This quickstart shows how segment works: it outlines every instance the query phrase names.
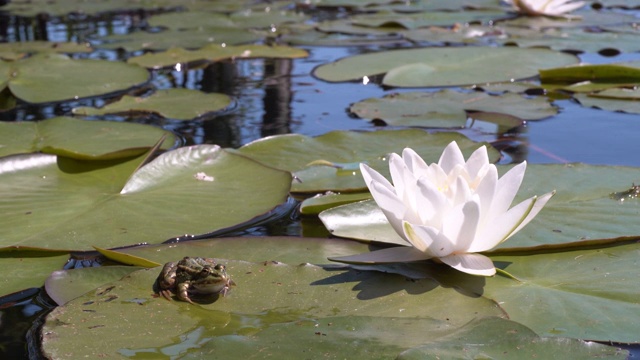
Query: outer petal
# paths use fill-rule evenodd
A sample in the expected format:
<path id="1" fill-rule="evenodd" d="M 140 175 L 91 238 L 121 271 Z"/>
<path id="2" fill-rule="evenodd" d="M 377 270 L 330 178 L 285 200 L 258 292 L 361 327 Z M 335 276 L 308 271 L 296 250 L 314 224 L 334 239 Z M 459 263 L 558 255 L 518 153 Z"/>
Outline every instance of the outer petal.
<path id="1" fill-rule="evenodd" d="M 430 258 L 429 256 L 413 247 L 406 247 L 403 246 L 399 247 L 393 247 L 361 254 L 339 257 L 330 257 L 329 260 L 338 262 L 355 264 L 372 263 L 387 263 L 404 262 L 424 260 Z"/>
<path id="2" fill-rule="evenodd" d="M 456 142 L 452 141 L 444 150 L 437 164 L 443 169 L 445 173 L 449 173 L 456 165 L 464 165 L 465 163 L 463 155 Z"/>
<path id="3" fill-rule="evenodd" d="M 526 170 L 526 161 L 515 166 L 511 169 L 498 180 L 496 191 L 489 210 L 488 219 L 490 221 L 508 210 L 520 187 Z"/>
<path id="4" fill-rule="evenodd" d="M 403 226 L 405 237 L 412 245 L 430 257 L 440 257 L 450 255 L 454 250 L 454 244 L 435 228 L 427 226 L 423 226 L 414 224 L 404 221 Z"/>
<path id="5" fill-rule="evenodd" d="M 496 271 L 493 263 L 490 258 L 480 254 L 453 254 L 449 256 L 438 258 L 444 263 L 452 267 L 457 270 L 474 275 L 489 276 L 495 275 Z"/>
<path id="6" fill-rule="evenodd" d="M 491 223 L 486 225 L 479 234 L 477 234 L 475 242 L 469 247 L 468 252 L 480 252 L 490 250 L 508 238 L 527 216 L 533 207 L 536 198 L 532 197 L 511 208 L 508 212 L 504 213 L 497 217 L 488 219 Z"/>
<path id="7" fill-rule="evenodd" d="M 390 224 L 399 235 L 404 238 L 404 232 L 402 226 L 403 221 L 407 215 L 406 209 L 404 203 L 395 194 L 387 188 L 374 181 L 369 186 L 372 196 L 387 218 Z"/>
<path id="8" fill-rule="evenodd" d="M 402 199 L 406 191 L 405 186 L 405 181 L 407 177 L 408 170 L 402 159 L 398 154 L 392 153 L 389 159 L 389 168 L 395 191 L 395 193 Z"/>
<path id="9" fill-rule="evenodd" d="M 550 199 L 555 194 L 555 190 L 537 198 L 530 212 L 526 216 L 522 222 L 515 229 L 505 240 L 507 239 L 519 231 L 531 221 L 542 209 Z"/>
<path id="10" fill-rule="evenodd" d="M 544 8 L 544 13 L 552 15 L 559 15 L 570 12 L 579 8 L 585 5 L 585 3 L 581 1 L 575 2 L 561 1 L 556 2 L 552 2 L 545 10 Z"/>
<path id="11" fill-rule="evenodd" d="M 382 185 L 392 192 L 395 192 L 393 185 L 383 176 L 375 170 L 363 163 L 360 163 L 360 168 L 365 184 L 369 187 L 370 183 L 376 182 Z"/>

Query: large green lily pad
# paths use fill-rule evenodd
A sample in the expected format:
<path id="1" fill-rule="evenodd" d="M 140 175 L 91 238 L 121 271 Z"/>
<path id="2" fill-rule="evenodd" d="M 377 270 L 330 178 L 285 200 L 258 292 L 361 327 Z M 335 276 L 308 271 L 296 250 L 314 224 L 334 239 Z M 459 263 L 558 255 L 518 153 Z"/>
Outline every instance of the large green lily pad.
<path id="1" fill-rule="evenodd" d="M 527 98 L 517 94 L 509 93 L 501 95 L 492 95 L 482 92 L 475 92 L 465 93 L 449 90 L 442 90 L 438 92 L 411 92 L 392 94 L 379 98 L 369 98 L 351 105 L 350 112 L 362 118 L 374 120 L 381 120 L 390 125 L 405 126 L 446 127 L 464 127 L 467 121 L 467 111 L 478 111 L 503 113 L 528 120 L 541 119 L 555 115 L 557 111 L 545 97 Z"/>
<path id="2" fill-rule="evenodd" d="M 286 200 L 291 180 L 289 173 L 266 167 L 246 158 L 225 152 L 217 146 L 202 145 L 177 149 L 163 154 L 136 171 L 144 157 L 128 160 L 84 161 L 44 154 L 22 155 L 0 159 L 0 197 L 4 214 L 0 221 L 0 247 L 18 245 L 57 249 L 90 250 L 92 245 L 106 248 L 141 243 L 157 243 L 186 234 L 201 234 L 249 221 L 269 211 Z"/>
<path id="3" fill-rule="evenodd" d="M 130 58 L 127 62 L 154 69 L 165 67 L 172 66 L 178 63 L 189 63 L 199 61 L 209 61 L 213 62 L 231 58 L 247 59 L 250 58 L 302 58 L 309 55 L 305 50 L 292 47 L 284 46 L 248 45 L 227 46 L 225 45 L 215 45 L 211 44 L 198 50 L 191 51 L 180 48 L 172 48 L 164 52 L 152 54 L 147 54 Z"/>
<path id="4" fill-rule="evenodd" d="M 454 12 L 448 11 L 425 11 L 427 12 L 407 13 L 381 12 L 379 13 L 357 15 L 349 17 L 348 22 L 354 25 L 366 27 L 401 27 L 407 29 L 412 29 L 431 26 L 451 26 L 462 23 L 479 22 L 485 23 L 510 16 L 501 11 L 458 11 Z"/>
<path id="5" fill-rule="evenodd" d="M 575 94 L 574 96 L 584 107 L 593 107 L 605 110 L 614 111 L 620 111 L 629 113 L 640 114 L 640 91 L 637 89 L 609 89 L 593 94 Z"/>
<path id="6" fill-rule="evenodd" d="M 43 351 L 52 358 L 71 354 L 75 357 L 93 356 L 97 354 L 135 354 L 143 352 L 159 352 L 172 346 L 179 346 L 184 339 L 196 337 L 185 350 L 199 347 L 211 337 L 226 335 L 249 335 L 258 331 L 269 331 L 270 325 L 337 316 L 377 317 L 390 319 L 425 319 L 423 326 L 436 333 L 451 327 L 458 327 L 479 316 L 502 316 L 501 310 L 493 302 L 485 298 L 460 295 L 453 289 L 440 287 L 433 281 L 408 282 L 400 275 L 327 268 L 308 265 L 295 266 L 271 263 L 255 264 L 238 261 L 222 261 L 237 284 L 230 294 L 211 303 L 203 298 L 197 306 L 179 301 L 170 301 L 152 296 L 152 286 L 160 268 L 136 271 L 120 280 L 103 286 L 53 310 L 49 315 L 43 330 Z M 423 333 L 414 333 L 412 337 L 417 345 L 424 341 Z M 475 278 L 476 282 L 483 283 L 485 279 Z M 100 337 L 101 342 L 89 341 Z M 130 335 L 122 336 L 123 331 Z"/>
<path id="7" fill-rule="evenodd" d="M 86 59 L 72 59 L 62 55 L 54 54 L 46 55 L 42 54 L 18 61 L 0 61 L 0 83 L 8 87 L 13 95 L 20 99 L 30 103 L 45 103 L 103 95 L 125 90 L 143 83 L 147 81 L 149 77 L 148 71 L 138 66 L 113 61 Z"/>
<path id="8" fill-rule="evenodd" d="M 164 136 L 165 140 L 162 147 L 166 149 L 171 147 L 175 144 L 176 138 L 172 133 L 153 126 L 130 123 L 106 121 L 89 121 L 76 119 L 68 117 L 56 117 L 37 122 L 0 122 L 0 143 L 4 146 L 0 147 L 0 157 L 14 154 L 38 152 L 61 155 L 77 159 L 94 160 L 102 160 L 128 157 L 140 155 L 152 147 Z"/>
<path id="9" fill-rule="evenodd" d="M 514 204 L 531 196 L 544 194 L 555 189 L 557 193 L 531 223 L 507 241 L 501 244 L 499 248 L 538 246 L 567 243 L 588 240 L 636 236 L 640 235 L 640 225 L 638 211 L 640 199 L 633 197 L 621 201 L 611 194 L 627 192 L 640 176 L 640 168 L 605 166 L 593 166 L 581 164 L 563 165 L 534 165 L 528 166 L 524 181 Z M 396 244 L 407 244 L 391 227 L 378 207 L 373 200 L 340 206 L 320 213 L 320 218 L 334 235 L 363 240 L 371 240 Z M 500 171 L 504 172 L 508 167 L 499 166 Z"/>
<path id="10" fill-rule="evenodd" d="M 403 130 L 368 132 L 364 133 L 341 131 L 332 132 L 313 138 L 297 134 L 270 137 L 258 140 L 241 147 L 237 152 L 273 167 L 293 172 L 296 177 L 292 184 L 292 192 L 313 193 L 328 191 L 361 191 L 367 189 L 359 170 L 359 162 L 366 162 L 377 170 L 388 174 L 387 155 L 392 152 L 399 153 L 406 147 L 410 147 L 417 151 L 422 157 L 431 162 L 437 161 L 446 145 L 455 140 L 466 155 L 484 144 L 474 142 L 457 133 L 441 133 L 431 134 L 421 130 Z M 499 153 L 489 145 L 490 158 L 496 161 L 499 157 Z"/>
<path id="11" fill-rule="evenodd" d="M 456 48 L 431 48 L 387 51 L 347 57 L 334 62 L 317 67 L 314 71 L 314 75 L 323 80 L 334 82 L 356 80 L 366 76 L 378 75 L 386 73 L 382 81 L 383 85 L 402 87 L 456 86 L 523 79 L 537 75 L 539 70 L 579 63 L 574 55 L 542 49 L 471 47 L 458 47 Z M 494 66 L 497 62 L 501 66 Z"/>
<path id="12" fill-rule="evenodd" d="M 74 115 L 97 115 L 127 113 L 145 113 L 152 112 L 169 119 L 189 120 L 200 117 L 208 113 L 221 110 L 227 107 L 231 104 L 231 98 L 225 94 L 215 93 L 208 94 L 196 90 L 184 89 L 168 89 L 166 90 L 159 90 L 150 96 L 144 97 L 138 97 L 125 95 L 119 101 L 106 105 L 101 108 L 82 107 L 73 109 Z"/>

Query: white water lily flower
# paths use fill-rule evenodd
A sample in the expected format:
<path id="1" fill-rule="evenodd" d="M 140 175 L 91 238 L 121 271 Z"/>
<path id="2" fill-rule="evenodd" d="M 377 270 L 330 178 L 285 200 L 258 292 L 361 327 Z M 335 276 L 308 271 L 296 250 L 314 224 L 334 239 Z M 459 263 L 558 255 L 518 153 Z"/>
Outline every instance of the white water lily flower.
<path id="1" fill-rule="evenodd" d="M 460 271 L 476 275 L 493 276 L 496 271 L 491 259 L 476 252 L 487 251 L 508 239 L 533 219 L 552 196 L 554 191 L 539 197 L 532 197 L 513 207 L 509 208 L 522 182 L 526 167 L 526 162 L 516 165 L 499 179 L 496 166 L 490 163 L 486 147 L 478 148 L 466 162 L 455 140 L 446 147 L 438 163 L 427 165 L 416 152 L 408 148 L 404 149 L 402 156 L 391 154 L 389 164 L 393 185 L 379 173 L 365 164 L 360 165 L 364 179 L 374 199 L 396 232 L 409 243 L 412 247 L 398 247 L 374 251 L 370 253 L 331 259 L 337 261 L 351 263 L 374 262 L 402 262 L 426 259 L 436 259 Z"/>
<path id="2" fill-rule="evenodd" d="M 585 3 L 582 1 L 573 2 L 572 0 L 505 0 L 505 2 L 513 6 L 517 12 L 528 15 L 535 16 L 553 16 L 560 17 L 567 13 L 582 7 Z"/>

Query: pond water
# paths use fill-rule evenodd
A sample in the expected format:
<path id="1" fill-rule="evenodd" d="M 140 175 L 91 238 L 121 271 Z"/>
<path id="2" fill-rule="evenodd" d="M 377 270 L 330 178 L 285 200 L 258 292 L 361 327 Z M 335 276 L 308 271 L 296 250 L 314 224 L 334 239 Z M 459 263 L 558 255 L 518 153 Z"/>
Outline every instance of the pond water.
<path id="1" fill-rule="evenodd" d="M 373 45 L 364 47 L 335 47 L 301 46 L 311 54 L 307 59 L 256 59 L 228 61 L 190 70 L 185 68 L 154 71 L 151 82 L 136 91 L 140 95 L 152 89 L 185 88 L 229 94 L 235 101 L 231 108 L 203 119 L 188 121 L 171 121 L 152 115 L 142 117 L 108 116 L 102 118 L 160 125 L 179 134 L 183 145 L 198 144 L 213 144 L 236 148 L 257 139 L 277 134 L 298 133 L 313 136 L 336 130 L 376 130 L 376 126 L 369 121 L 349 116 L 347 109 L 350 104 L 371 97 L 380 97 L 390 93 L 412 91 L 416 89 L 389 89 L 372 82 L 327 83 L 309 75 L 316 66 L 350 55 L 378 50 L 385 47 Z M 548 119 L 532 121 L 507 134 L 495 134 L 490 124 L 476 124 L 460 131 L 473 139 L 492 142 L 504 152 L 503 163 L 526 160 L 531 163 L 560 163 L 581 162 L 592 164 L 639 166 L 638 143 L 640 136 L 640 115 L 587 108 L 572 100 L 557 100 L 554 105 L 561 109 L 559 114 Z M 64 41 L 85 41 L 112 34 L 123 34 L 138 30 L 149 13 L 137 11 L 114 16 L 65 18 L 43 16 L 36 18 L 17 17 L 10 14 L 0 15 L 0 34 L 5 43 L 35 40 Z M 16 358 L 37 357 L 36 342 L 26 342 L 35 339 L 38 321 L 53 305 L 46 295 L 35 289 L 28 289 L 21 293 L 0 299 L 0 352 L 2 358 Z M 78 106 L 102 106 L 114 96 L 107 96 L 84 100 L 42 105 L 19 104 L 15 109 L 0 114 L 0 119 L 7 121 L 31 121 L 69 114 L 72 108 Z M 302 235 L 301 221 L 294 211 L 268 223 L 238 232 L 253 235 Z M 584 62 L 605 63 L 640 59 L 639 53 L 623 53 L 611 58 L 588 52 L 579 56 Z M 118 60 L 130 55 L 122 51 L 100 50 L 81 57 Z M 316 16 L 345 16 L 342 12 L 334 13 L 323 11 Z M 635 349 L 635 356 L 640 356 L 640 350 Z"/>

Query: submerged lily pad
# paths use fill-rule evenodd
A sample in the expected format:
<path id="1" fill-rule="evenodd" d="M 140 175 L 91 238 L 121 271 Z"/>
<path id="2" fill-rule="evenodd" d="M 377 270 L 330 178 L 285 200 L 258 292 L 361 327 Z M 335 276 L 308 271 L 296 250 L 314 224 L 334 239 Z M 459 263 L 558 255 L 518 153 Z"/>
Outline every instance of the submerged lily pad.
<path id="1" fill-rule="evenodd" d="M 544 69 L 578 63 L 578 59 L 573 55 L 542 49 L 471 47 L 458 47 L 456 48 L 431 48 L 387 51 L 353 56 L 317 67 L 314 71 L 314 75 L 323 80 L 334 82 L 356 80 L 363 77 L 386 73 L 382 81 L 383 85 L 405 87 L 455 86 L 507 81 L 535 76 L 540 69 Z M 500 63 L 499 67 L 494 65 Z"/>
<path id="2" fill-rule="evenodd" d="M 57 249 L 91 250 L 93 245 L 106 248 L 146 242 L 157 243 L 185 234 L 203 234 L 248 221 L 271 210 L 286 200 L 291 181 L 289 173 L 266 167 L 246 158 L 225 152 L 216 146 L 201 145 L 182 148 L 165 153 L 136 171 L 143 158 L 97 161 L 83 161 L 46 154 L 23 155 L 0 158 L 0 197 L 4 211 L 0 223 L 0 247 L 18 245 Z"/>
<path id="3" fill-rule="evenodd" d="M 162 148 L 167 149 L 175 144 L 176 138 L 172 133 L 153 126 L 131 123 L 104 121 L 89 121 L 76 119 L 68 117 L 56 117 L 37 122 L 0 122 L 0 143 L 4 146 L 0 146 L 0 157 L 14 154 L 38 152 L 61 155 L 77 159 L 94 160 L 101 160 L 130 157 L 140 155 L 152 147 L 164 136 Z"/>
<path id="4" fill-rule="evenodd" d="M 144 97 L 137 97 L 125 95 L 119 101 L 106 105 L 101 108 L 82 107 L 73 109 L 74 115 L 97 115 L 140 112 L 145 113 L 151 112 L 167 118 L 183 120 L 189 120 L 200 117 L 208 113 L 221 110 L 227 107 L 231 104 L 231 98 L 225 94 L 213 93 L 204 93 L 196 90 L 184 89 L 169 89 L 165 90 L 159 90 L 150 96 Z"/>
<path id="5" fill-rule="evenodd" d="M 359 162 L 366 162 L 378 171 L 388 175 L 387 155 L 392 152 L 399 153 L 406 147 L 412 148 L 429 161 L 437 161 L 446 145 L 455 139 L 463 152 L 468 155 L 483 144 L 474 142 L 457 133 L 444 133 L 430 134 L 421 130 L 412 129 L 408 130 L 381 131 L 364 133 L 341 131 L 335 131 L 313 138 L 297 134 L 271 137 L 257 140 L 242 147 L 236 151 L 270 166 L 292 172 L 296 177 L 292 184 L 292 192 L 315 193 L 327 191 L 364 191 L 366 187 L 359 170 Z M 495 160 L 499 159 L 499 153 L 489 145 L 489 158 Z"/>
<path id="6" fill-rule="evenodd" d="M 27 102 L 34 103 L 45 103 L 103 95 L 125 90 L 148 81 L 149 75 L 147 70 L 138 66 L 114 61 L 86 59 L 72 59 L 62 55 L 36 55 L 23 60 L 7 62 L 0 60 L 0 84 L 6 84 L 14 96 Z"/>
<path id="7" fill-rule="evenodd" d="M 369 98 L 354 104 L 350 107 L 350 111 L 359 117 L 374 120 L 381 120 L 390 125 L 437 127 L 464 127 L 467 121 L 467 111 L 495 112 L 509 114 L 527 120 L 541 119 L 557 114 L 557 109 L 553 107 L 547 99 L 542 97 L 532 98 L 526 98 L 520 95 L 509 93 L 495 96 L 482 92 L 465 93 L 448 90 L 442 90 L 438 92 L 411 92 L 388 95 L 382 98 Z"/>
<path id="8" fill-rule="evenodd" d="M 640 234 L 640 222 L 637 221 L 640 199 L 634 198 L 623 201 L 612 199 L 611 194 L 629 189 L 640 176 L 640 168 L 605 166 L 593 166 L 581 164 L 563 165 L 533 165 L 528 166 L 522 186 L 514 204 L 531 196 L 544 194 L 555 189 L 557 193 L 530 224 L 507 241 L 498 246 L 498 248 L 537 246 L 575 242 L 585 240 L 632 237 Z M 337 207 L 323 212 L 320 217 L 332 234 L 343 237 L 397 244 L 407 244 L 402 238 L 396 234 L 375 202 L 371 200 Z M 508 167 L 500 166 L 499 170 L 502 174 Z"/>
<path id="9" fill-rule="evenodd" d="M 593 107 L 605 110 L 614 111 L 620 111 L 629 113 L 640 114 L 640 90 L 636 89 L 611 89 L 593 94 L 575 94 L 574 97 L 579 101 L 581 105 L 588 107 Z"/>
<path id="10" fill-rule="evenodd" d="M 173 48 L 161 53 L 147 54 L 130 58 L 127 62 L 154 69 L 165 67 L 172 66 L 178 63 L 189 63 L 199 61 L 209 61 L 213 62 L 231 58 L 238 58 L 242 59 L 253 58 L 302 58 L 309 55 L 305 50 L 292 47 L 284 46 L 248 45 L 226 46 L 212 44 L 204 47 L 198 50 L 191 51 L 180 48 Z"/>

